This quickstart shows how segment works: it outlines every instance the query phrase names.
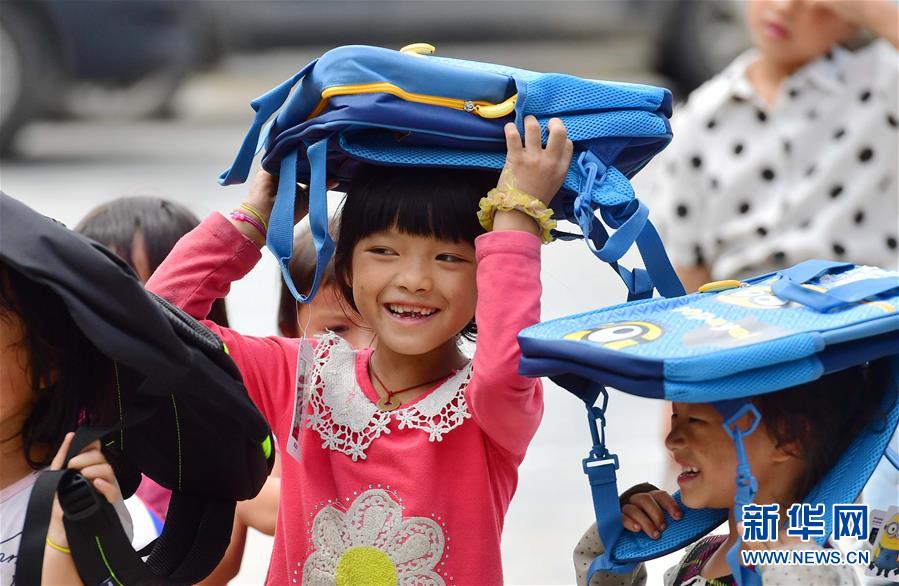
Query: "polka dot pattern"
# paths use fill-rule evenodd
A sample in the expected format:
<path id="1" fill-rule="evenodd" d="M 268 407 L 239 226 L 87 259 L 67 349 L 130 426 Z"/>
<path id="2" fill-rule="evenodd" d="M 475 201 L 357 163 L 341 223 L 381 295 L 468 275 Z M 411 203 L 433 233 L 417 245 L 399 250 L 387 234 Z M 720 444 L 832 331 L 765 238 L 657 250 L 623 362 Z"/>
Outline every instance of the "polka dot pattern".
<path id="1" fill-rule="evenodd" d="M 648 196 L 653 221 L 660 226 L 669 255 L 676 266 L 707 265 L 715 279 L 742 278 L 813 258 L 831 258 L 888 267 L 898 265 L 896 225 L 899 190 L 896 178 L 899 68 L 878 69 L 882 64 L 898 60 L 895 48 L 880 40 L 854 53 L 836 47 L 830 59 L 823 58 L 797 71 L 785 81 L 778 98 L 769 106 L 756 95 L 744 73 L 751 57 L 739 58 L 730 68 L 692 94 L 686 105 L 675 109 L 672 145 L 659 156 L 660 161 L 678 161 L 677 166 L 653 163 L 646 173 L 655 173 L 654 188 Z M 650 197 L 668 201 L 663 205 L 656 204 Z"/>

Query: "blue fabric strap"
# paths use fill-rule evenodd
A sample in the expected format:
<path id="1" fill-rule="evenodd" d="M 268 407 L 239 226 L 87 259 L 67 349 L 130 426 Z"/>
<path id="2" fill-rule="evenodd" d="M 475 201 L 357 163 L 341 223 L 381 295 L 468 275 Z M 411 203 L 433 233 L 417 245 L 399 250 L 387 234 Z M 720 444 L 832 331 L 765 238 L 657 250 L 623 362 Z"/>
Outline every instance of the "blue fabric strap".
<path id="1" fill-rule="evenodd" d="M 651 222 L 647 221 L 641 233 L 636 242 L 651 280 L 660 294 L 667 298 L 683 296 L 686 292 L 668 257 L 661 239 L 657 231 Z"/>
<path id="2" fill-rule="evenodd" d="M 631 270 L 613 261 L 607 263 L 621 278 L 627 289 L 627 301 L 633 301 L 651 298 L 655 287 L 648 271 L 638 268 Z M 597 217 L 591 214 L 590 220 L 591 226 L 586 237 L 588 247 L 592 251 L 602 248 L 609 237 L 604 227 Z M 561 240 L 580 240 L 585 236 L 557 231 L 553 231 L 554 237 Z"/>
<path id="3" fill-rule="evenodd" d="M 778 271 L 779 275 L 786 277 L 798 283 L 805 283 L 811 280 L 829 273 L 837 272 L 855 267 L 852 263 L 812 259 L 800 263 L 792 267 Z"/>
<path id="4" fill-rule="evenodd" d="M 782 274 L 780 278 L 772 284 L 772 291 L 778 298 L 802 304 L 818 312 L 823 313 L 851 305 L 867 298 L 899 289 L 899 277 L 887 277 L 857 281 L 835 287 L 825 292 L 814 290 L 803 286 L 798 282 Z"/>
<path id="5" fill-rule="evenodd" d="M 721 405 L 715 404 L 724 417 L 723 427 L 733 441 L 737 456 L 737 467 L 736 490 L 734 501 L 734 514 L 737 524 L 742 523 L 743 511 L 743 506 L 753 502 L 758 487 L 750 466 L 743 439 L 755 431 L 761 419 L 759 411 L 751 402 L 747 401 L 739 408 L 734 410 L 735 403 L 729 400 Z M 742 565 L 740 557 L 742 539 L 738 538 L 726 555 L 728 564 L 737 583 L 741 586 L 761 586 L 762 582 L 759 573 L 752 569 Z M 737 426 L 737 421 L 747 414 L 751 414 L 753 418 L 748 429 L 744 431 Z"/>
<path id="6" fill-rule="evenodd" d="M 601 384 L 591 381 L 591 392 L 583 392 L 579 395 L 585 399 L 591 435 L 593 444 L 589 456 L 582 461 L 583 469 L 588 478 L 590 484 L 598 533 L 604 548 L 604 553 L 594 559 L 588 570 L 588 583 L 596 571 L 611 571 L 620 573 L 632 571 L 636 564 L 621 564 L 613 561 L 611 555 L 623 529 L 618 493 L 616 469 L 620 466 L 617 455 L 610 453 L 605 445 L 605 412 L 608 401 L 608 392 Z M 600 407 L 586 400 L 590 398 L 601 398 Z"/>
<path id="7" fill-rule="evenodd" d="M 270 219 L 267 240 L 268 247 L 278 260 L 284 281 L 293 296 L 301 303 L 308 303 L 313 299 L 321 282 L 323 274 L 334 252 L 334 243 L 330 236 L 327 207 L 326 170 L 327 139 L 323 139 L 307 148 L 307 157 L 310 163 L 311 175 L 309 195 L 309 219 L 312 238 L 316 253 L 316 266 L 313 282 L 308 293 L 304 295 L 297 291 L 289 271 L 289 265 L 293 252 L 293 237 L 296 191 L 296 173 L 297 151 L 293 151 L 282 159 L 277 195 Z"/>
<path id="8" fill-rule="evenodd" d="M 615 228 L 615 232 L 610 236 L 595 214 L 592 205 L 592 190 L 598 179 L 601 184 L 607 173 L 619 173 L 614 167 L 608 169 L 592 152 L 584 151 L 578 158 L 577 164 L 585 178 L 574 204 L 574 216 L 592 253 L 615 269 L 628 289 L 628 301 L 650 298 L 654 287 L 665 297 L 684 296 L 684 290 L 669 260 L 657 231 L 648 219 L 649 209 L 636 198 L 621 206 L 603 207 L 600 211 L 603 218 L 610 227 Z M 617 261 L 627 252 L 635 242 L 647 268 L 631 271 L 618 265 Z"/>
<path id="9" fill-rule="evenodd" d="M 264 134 L 261 130 L 270 117 L 284 104 L 293 88 L 308 72 L 318 60 L 314 60 L 293 76 L 276 87 L 251 102 L 251 106 L 256 112 L 255 118 L 248 131 L 230 168 L 222 172 L 219 178 L 220 185 L 230 185 L 246 182 L 255 155 L 263 145 L 272 125 L 266 126 Z"/>
<path id="10" fill-rule="evenodd" d="M 623 564 L 612 561 L 611 556 L 623 528 L 618 495 L 616 471 L 620 467 L 617 455 L 610 453 L 605 445 L 605 412 L 608 402 L 608 392 L 603 385 L 595 381 L 569 374 L 552 377 L 552 380 L 581 399 L 586 406 L 592 442 L 590 453 L 581 463 L 590 483 L 598 534 L 604 547 L 604 553 L 594 559 L 588 570 L 588 583 L 595 572 L 600 571 L 631 572 L 637 563 Z M 601 399 L 599 406 L 594 404 Z"/>

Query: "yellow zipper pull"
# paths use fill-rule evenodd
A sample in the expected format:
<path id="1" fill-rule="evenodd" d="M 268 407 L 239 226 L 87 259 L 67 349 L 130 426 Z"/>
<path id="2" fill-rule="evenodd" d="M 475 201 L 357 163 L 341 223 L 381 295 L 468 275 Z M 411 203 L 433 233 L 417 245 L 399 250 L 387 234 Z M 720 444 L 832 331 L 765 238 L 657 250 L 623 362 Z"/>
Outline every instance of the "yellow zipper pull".
<path id="1" fill-rule="evenodd" d="M 434 54 L 436 51 L 436 47 L 427 43 L 416 43 L 407 45 L 400 49 L 400 53 L 419 56 Z"/>
<path id="2" fill-rule="evenodd" d="M 517 99 L 517 94 L 516 94 L 501 103 L 487 106 L 483 105 L 473 105 L 472 110 L 467 109 L 467 105 L 471 102 L 466 102 L 465 112 L 466 111 L 473 111 L 483 118 L 492 119 L 503 117 L 513 112 Z"/>

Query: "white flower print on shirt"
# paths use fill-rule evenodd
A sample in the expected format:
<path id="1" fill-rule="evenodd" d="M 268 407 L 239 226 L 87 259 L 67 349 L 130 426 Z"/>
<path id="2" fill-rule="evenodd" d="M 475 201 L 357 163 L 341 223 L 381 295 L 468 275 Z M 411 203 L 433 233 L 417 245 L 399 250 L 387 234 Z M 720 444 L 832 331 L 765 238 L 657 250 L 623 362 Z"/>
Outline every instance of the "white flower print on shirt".
<path id="1" fill-rule="evenodd" d="M 442 586 L 446 583 L 434 570 L 444 554 L 445 537 L 439 523 L 424 517 L 403 518 L 403 508 L 383 489 L 370 489 L 359 495 L 345 513 L 331 505 L 322 509 L 316 516 L 313 524 L 311 541 L 315 549 L 306 560 L 303 569 L 303 585 L 334 586 L 346 584 L 385 584 L 435 586 Z"/>

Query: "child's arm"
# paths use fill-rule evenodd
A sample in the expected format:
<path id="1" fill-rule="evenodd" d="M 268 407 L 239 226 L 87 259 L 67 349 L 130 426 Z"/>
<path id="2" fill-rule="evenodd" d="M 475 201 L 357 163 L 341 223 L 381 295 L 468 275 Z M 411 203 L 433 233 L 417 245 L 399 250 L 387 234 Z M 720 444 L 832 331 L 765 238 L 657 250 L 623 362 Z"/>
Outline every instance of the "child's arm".
<path id="1" fill-rule="evenodd" d="M 811 0 L 814 4 L 835 13 L 849 24 L 865 28 L 891 43 L 894 48 L 899 48 L 899 7 L 891 0 Z"/>
<path id="2" fill-rule="evenodd" d="M 539 381 L 518 375 L 520 355 L 517 333 L 540 320 L 540 250 L 539 229 L 534 219 L 520 211 L 500 211 L 495 214 L 492 232 L 479 237 L 476 242 L 478 300 L 476 310 L 478 337 L 471 382 L 466 397 L 474 419 L 494 443 L 518 458 L 522 457 L 541 419 L 543 410 L 542 389 Z M 508 157 L 498 185 L 499 189 L 513 187 L 547 204 L 557 192 L 567 171 L 573 147 L 561 122 L 555 119 L 548 124 L 549 136 L 546 148 L 542 148 L 540 127 L 535 117 L 525 119 L 526 143 L 523 147 L 515 125 L 506 125 Z"/>
<path id="3" fill-rule="evenodd" d="M 232 282 L 241 279 L 253 268 L 260 258 L 261 235 L 253 239 L 253 226 L 243 222 L 231 222 L 219 214 L 213 214 L 181 239 L 147 282 L 146 288 L 165 298 L 195 318 L 205 320 L 214 299 L 226 297 Z M 241 373 L 250 396 L 274 429 L 278 426 L 286 405 L 293 393 L 297 341 L 278 337 L 263 338 L 247 336 L 209 321 L 202 321 L 224 342 Z M 255 179 L 247 201 L 267 216 L 270 212 L 276 185 L 272 177 L 265 173 L 259 173 Z"/>
<path id="4" fill-rule="evenodd" d="M 42 575 L 42 584 L 83 584 L 71 555 L 63 520 L 63 513 L 57 498 L 55 498 L 45 548 Z M 120 490 L 112 468 L 101 451 L 100 442 L 97 440 L 68 462 L 67 468 L 79 471 L 116 509 L 120 516 L 126 514 Z M 57 470 L 61 468 L 74 435 L 70 432 L 65 438 L 50 466 L 50 470 Z"/>
<path id="5" fill-rule="evenodd" d="M 602 554 L 605 550 L 594 522 L 585 532 L 577 544 L 573 553 L 573 559 L 576 576 L 576 583 L 580 586 L 586 586 L 589 568 L 595 558 Z M 589 583 L 590 586 L 644 586 L 647 581 L 647 571 L 644 563 L 639 563 L 632 572 L 622 574 L 600 571 L 593 575 Z"/>

